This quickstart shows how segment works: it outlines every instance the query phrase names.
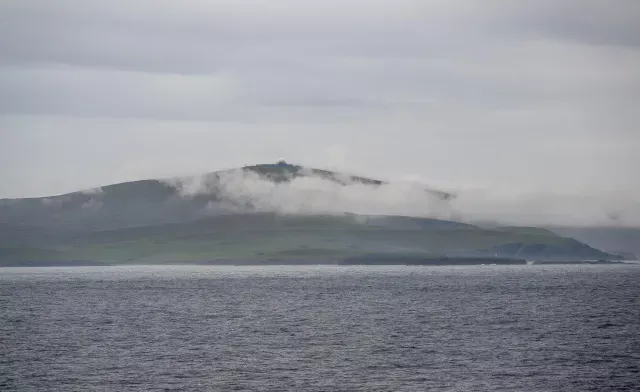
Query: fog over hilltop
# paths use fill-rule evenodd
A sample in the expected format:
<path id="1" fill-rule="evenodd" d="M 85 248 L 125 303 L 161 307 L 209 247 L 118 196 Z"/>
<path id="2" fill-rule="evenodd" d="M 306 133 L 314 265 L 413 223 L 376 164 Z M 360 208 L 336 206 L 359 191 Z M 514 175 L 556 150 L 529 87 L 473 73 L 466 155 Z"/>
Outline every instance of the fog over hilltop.
<path id="1" fill-rule="evenodd" d="M 229 199 L 249 201 L 260 210 L 290 213 L 351 213 L 367 215 L 398 215 L 450 219 L 471 222 L 481 221 L 515 225 L 619 226 L 640 226 L 640 198 L 625 193 L 576 195 L 548 192 L 502 192 L 498 189 L 476 190 L 450 190 L 455 196 L 450 200 L 443 200 L 439 197 L 424 192 L 432 185 L 416 181 L 398 180 L 379 185 L 373 185 L 347 181 L 345 185 L 316 176 L 304 176 L 284 182 L 273 182 L 252 172 L 233 170 L 223 174 L 220 180 L 222 190 Z M 185 197 L 209 191 L 205 175 L 167 181 L 177 187 Z"/>

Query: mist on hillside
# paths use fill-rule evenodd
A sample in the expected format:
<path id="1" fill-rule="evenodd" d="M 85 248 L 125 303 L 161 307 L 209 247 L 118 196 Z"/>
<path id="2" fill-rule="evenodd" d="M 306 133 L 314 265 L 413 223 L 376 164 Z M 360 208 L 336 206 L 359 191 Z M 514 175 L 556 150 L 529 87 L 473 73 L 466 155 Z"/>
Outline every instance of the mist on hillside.
<path id="1" fill-rule="evenodd" d="M 627 194 L 609 194 L 576 195 L 547 192 L 507 192 L 493 189 L 453 191 L 455 197 L 448 201 L 428 191 L 429 185 L 414 181 L 393 181 L 380 185 L 371 185 L 349 180 L 349 176 L 340 177 L 340 183 L 308 173 L 304 176 L 292 178 L 285 182 L 274 182 L 256 173 L 238 169 L 200 176 L 174 178 L 164 181 L 177 189 L 182 197 L 187 198 L 216 193 L 219 200 L 209 204 L 206 213 L 213 214 L 225 210 L 242 211 L 248 209 L 264 212 L 307 214 L 340 214 L 349 213 L 365 215 L 396 215 L 448 219 L 466 222 L 509 225 L 623 226 L 640 226 L 640 199 Z"/>

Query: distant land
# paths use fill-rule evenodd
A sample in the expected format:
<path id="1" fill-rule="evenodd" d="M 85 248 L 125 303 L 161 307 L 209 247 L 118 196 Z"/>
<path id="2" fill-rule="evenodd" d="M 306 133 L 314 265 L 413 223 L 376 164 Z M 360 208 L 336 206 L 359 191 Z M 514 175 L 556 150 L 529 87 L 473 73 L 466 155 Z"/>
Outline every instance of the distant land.
<path id="1" fill-rule="evenodd" d="M 557 227 L 549 227 L 550 230 L 562 236 L 571 237 L 595 247 L 620 256 L 626 260 L 640 260 L 640 228 L 628 227 L 608 227 L 604 226 L 600 227 Z"/>
<path id="2" fill-rule="evenodd" d="M 553 229 L 523 227 L 485 227 L 446 220 L 401 216 L 341 214 L 300 214 L 265 211 L 250 198 L 234 198 L 228 191 L 227 175 L 250 175 L 264 181 L 279 183 L 301 178 L 318 179 L 346 187 L 359 184 L 374 187 L 386 185 L 384 181 L 279 162 L 275 164 L 247 166 L 229 171 L 213 172 L 200 177 L 197 185 L 184 179 L 135 181 L 51 197 L 0 200 L 0 266 L 163 264 L 378 264 L 443 265 L 492 264 L 525 264 L 527 260 L 569 262 L 625 259 L 624 255 L 607 252 L 571 237 L 571 233 Z M 425 196 L 446 202 L 456 197 L 452 194 L 434 189 L 424 189 Z M 242 177 L 231 186 L 245 187 Z"/>

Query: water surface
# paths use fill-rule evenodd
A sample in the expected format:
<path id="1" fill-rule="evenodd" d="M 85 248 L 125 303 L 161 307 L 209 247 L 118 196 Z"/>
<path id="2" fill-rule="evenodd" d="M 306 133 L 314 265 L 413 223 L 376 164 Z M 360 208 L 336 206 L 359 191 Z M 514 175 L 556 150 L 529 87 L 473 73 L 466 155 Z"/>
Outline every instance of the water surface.
<path id="1" fill-rule="evenodd" d="M 0 268 L 0 391 L 154 391 L 178 390 L 405 391 L 441 390 L 446 391 L 540 391 L 637 390 L 640 373 L 640 265 L 587 266 L 482 266 L 448 267 L 317 266 L 221 267 L 208 266 L 29 268 Z"/>

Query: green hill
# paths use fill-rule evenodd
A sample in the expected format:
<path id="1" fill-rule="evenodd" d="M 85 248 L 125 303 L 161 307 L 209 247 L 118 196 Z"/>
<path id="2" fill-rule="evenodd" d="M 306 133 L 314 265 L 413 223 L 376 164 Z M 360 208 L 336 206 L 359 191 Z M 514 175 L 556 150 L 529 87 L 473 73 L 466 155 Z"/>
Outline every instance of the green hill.
<path id="1" fill-rule="evenodd" d="M 576 240 L 562 237 L 548 230 L 533 228 L 506 227 L 489 229 L 452 221 L 404 216 L 370 216 L 351 214 L 286 214 L 262 211 L 254 206 L 251 199 L 233 199 L 225 189 L 227 175 L 250 174 L 249 179 L 238 177 L 233 180 L 250 181 L 255 177 L 274 183 L 292 181 L 297 178 L 314 178 L 344 187 L 364 185 L 372 189 L 385 185 L 384 181 L 281 163 L 273 165 L 256 165 L 230 171 L 213 172 L 198 178 L 197 189 L 186 192 L 190 179 L 180 179 L 171 181 L 147 180 L 105 186 L 100 189 L 44 198 L 0 200 L 0 265 L 46 265 L 76 263 L 102 263 L 111 264 L 134 263 L 337 263 L 362 261 L 375 255 L 391 260 L 413 258 L 413 263 L 425 263 L 429 260 L 469 259 L 474 258 L 563 260 L 618 259 Z M 444 201 L 451 199 L 454 195 L 425 188 L 425 197 L 435 197 Z"/>

